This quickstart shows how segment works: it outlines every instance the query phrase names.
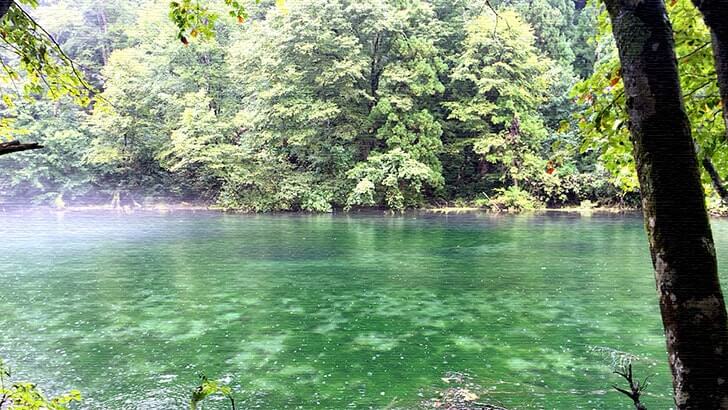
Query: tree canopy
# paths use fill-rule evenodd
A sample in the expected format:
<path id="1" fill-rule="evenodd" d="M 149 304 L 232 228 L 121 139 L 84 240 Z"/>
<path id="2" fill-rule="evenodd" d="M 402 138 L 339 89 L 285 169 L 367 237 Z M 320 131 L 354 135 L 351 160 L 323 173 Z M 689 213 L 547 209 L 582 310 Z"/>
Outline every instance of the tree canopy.
<path id="1" fill-rule="evenodd" d="M 591 32 L 587 17 L 595 11 L 554 0 L 497 5 L 497 15 L 487 3 L 380 0 L 363 5 L 343 0 L 250 3 L 212 2 L 200 9 L 197 2 L 110 2 L 86 1 L 76 4 L 53 0 L 33 10 L 11 7 L 11 12 L 42 22 L 59 47 L 49 48 L 49 60 L 63 77 L 63 89 L 37 87 L 52 76 L 24 66 L 17 54 L 3 53 L 3 62 L 17 74 L 16 84 L 31 87 L 1 108 L 14 122 L 14 135 L 47 146 L 42 152 L 4 159 L 6 168 L 18 171 L 0 184 L 9 197 L 34 197 L 39 201 L 98 201 L 131 192 L 138 201 L 155 197 L 213 200 L 222 206 L 258 211 L 289 210 L 329 211 L 333 209 L 371 206 L 397 209 L 450 202 L 503 203 L 494 198 L 525 198 L 527 203 L 574 204 L 587 200 L 606 203 L 623 200 L 598 161 L 590 155 L 576 152 L 581 136 L 563 127 L 576 106 L 568 96 L 568 88 L 590 71 L 590 49 L 582 43 Z M 11 81 L 5 81 L 4 95 L 12 91 Z M 18 30 L 9 14 L 3 21 Z M 506 199 L 504 208 L 521 206 Z M 47 19 L 61 13 L 69 19 Z"/>

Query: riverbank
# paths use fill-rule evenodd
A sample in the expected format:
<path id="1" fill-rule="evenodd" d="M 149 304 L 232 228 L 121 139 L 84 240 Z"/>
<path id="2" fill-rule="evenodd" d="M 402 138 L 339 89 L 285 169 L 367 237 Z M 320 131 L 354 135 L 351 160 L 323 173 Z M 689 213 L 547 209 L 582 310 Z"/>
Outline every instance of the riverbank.
<path id="1" fill-rule="evenodd" d="M 512 214 L 535 213 L 577 213 L 581 214 L 598 213 L 603 213 L 618 214 L 639 212 L 639 208 L 611 207 L 573 207 L 551 208 L 538 208 L 516 212 L 497 212 L 488 208 L 476 207 L 440 207 L 436 208 L 424 208 L 420 210 L 428 212 L 444 214 L 452 214 L 474 212 L 482 212 L 494 214 Z"/>
<path id="2" fill-rule="evenodd" d="M 49 209 L 59 211 L 81 212 L 86 211 L 113 211 L 118 212 L 149 211 L 212 211 L 236 213 L 255 213 L 241 209 L 227 208 L 221 207 L 213 203 L 180 201 L 182 202 L 158 202 L 141 204 L 137 203 L 117 206 L 108 203 L 104 204 L 68 204 L 40 205 L 17 203 L 0 203 L 0 210 Z M 514 214 L 536 212 L 595 213 L 628 213 L 638 211 L 638 208 L 620 207 L 584 207 L 536 208 L 518 211 L 495 211 L 487 207 L 465 206 L 439 206 L 435 207 L 412 208 L 404 211 L 396 211 L 380 208 L 358 208 L 347 211 L 340 209 L 332 211 L 336 213 L 349 213 L 370 212 L 397 213 L 414 211 L 446 214 L 457 213 L 479 212 L 497 214 Z M 309 212 L 290 211 L 285 213 L 307 213 Z"/>
<path id="3" fill-rule="evenodd" d="M 0 212 L 35 209 L 47 209 L 57 211 L 79 212 L 94 211 L 104 211 L 130 213 L 136 211 L 151 211 L 164 212 L 187 211 L 203 211 L 237 213 L 255 213 L 239 209 L 223 208 L 213 203 L 197 202 L 183 202 L 160 202 L 144 204 L 135 203 L 131 205 L 117 206 L 107 204 L 47 205 L 20 204 L 16 203 L 0 204 Z M 463 206 L 442 206 L 436 207 L 413 208 L 402 212 L 409 212 L 413 211 L 440 214 L 457 214 L 478 212 L 492 214 L 564 213 L 580 214 L 584 215 L 595 214 L 629 214 L 641 211 L 636 207 L 608 206 L 575 206 L 552 208 L 544 207 L 515 211 L 496 211 L 487 207 Z M 344 213 L 377 212 L 396 214 L 401 212 L 377 208 L 359 208 L 351 211 L 335 210 L 334 213 Z M 711 217 L 728 217 L 728 207 L 707 209 Z M 282 213 L 303 213 L 301 212 L 291 211 Z"/>

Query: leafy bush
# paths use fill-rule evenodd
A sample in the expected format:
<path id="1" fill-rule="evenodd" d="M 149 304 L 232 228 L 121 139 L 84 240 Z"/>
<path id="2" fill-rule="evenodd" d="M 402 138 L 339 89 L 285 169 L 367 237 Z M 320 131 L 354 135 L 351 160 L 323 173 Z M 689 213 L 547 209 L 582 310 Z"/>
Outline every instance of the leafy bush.
<path id="1" fill-rule="evenodd" d="M 491 210 L 495 212 L 521 212 L 535 209 L 540 206 L 539 201 L 526 191 L 518 187 L 512 186 L 508 188 L 499 188 L 495 191 L 499 194 L 488 201 L 488 205 Z"/>
<path id="2" fill-rule="evenodd" d="M 490 205 L 490 199 L 486 197 L 478 197 L 473 200 L 472 205 L 479 208 L 488 208 Z"/>
<path id="3" fill-rule="evenodd" d="M 0 408 L 4 409 L 33 410 L 37 409 L 52 410 L 68 410 L 67 404 L 81 400 L 81 393 L 77 390 L 72 390 L 69 392 L 50 399 L 45 396 L 42 392 L 35 384 L 28 382 L 12 382 L 9 380 L 12 376 L 10 368 L 0 359 Z M 6 388 L 6 383 L 11 384 Z"/>
<path id="4" fill-rule="evenodd" d="M 413 156 L 399 148 L 383 153 L 370 153 L 368 160 L 360 163 L 347 173 L 349 179 L 355 181 L 355 186 L 348 196 L 347 207 L 358 206 L 369 206 L 377 204 L 385 204 L 389 209 L 400 210 L 409 207 L 420 206 L 423 202 L 423 192 L 426 187 L 438 188 L 442 183 L 442 176 L 427 165 L 413 158 Z"/>
<path id="5" fill-rule="evenodd" d="M 198 404 L 209 396 L 217 394 L 221 395 L 228 399 L 230 402 L 232 410 L 236 410 L 235 400 L 232 394 L 232 388 L 218 380 L 209 380 L 205 374 L 199 374 L 200 384 L 193 390 L 190 405 L 190 410 L 196 410 Z"/>

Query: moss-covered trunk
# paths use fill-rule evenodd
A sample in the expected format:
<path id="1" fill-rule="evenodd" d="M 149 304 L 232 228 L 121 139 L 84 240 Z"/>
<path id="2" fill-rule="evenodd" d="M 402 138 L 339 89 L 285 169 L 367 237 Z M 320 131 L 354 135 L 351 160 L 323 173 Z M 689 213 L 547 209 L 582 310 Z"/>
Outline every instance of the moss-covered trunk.
<path id="1" fill-rule="evenodd" d="M 680 409 L 728 409 L 728 334 L 725 305 L 718 278 L 714 245 L 701 184 L 698 163 L 681 94 L 671 26 L 663 2 L 659 0 L 605 0 L 611 19 L 621 61 L 635 158 L 643 200 L 643 208 L 672 373 L 676 406 Z"/>

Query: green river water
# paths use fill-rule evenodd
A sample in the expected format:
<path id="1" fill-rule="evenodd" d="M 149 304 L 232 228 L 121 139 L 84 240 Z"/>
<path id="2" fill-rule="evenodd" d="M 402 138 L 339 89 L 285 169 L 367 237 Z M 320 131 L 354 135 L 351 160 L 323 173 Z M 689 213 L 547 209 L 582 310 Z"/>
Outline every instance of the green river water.
<path id="1" fill-rule="evenodd" d="M 602 345 L 641 356 L 634 369 L 640 376 L 653 375 L 645 401 L 650 409 L 670 409 L 670 381 L 646 240 L 639 217 L 562 214 L 497 216 L 476 213 L 446 216 L 429 214 L 297 215 L 252 216 L 197 212 L 115 214 L 111 213 L 29 211 L 0 213 L 0 355 L 16 369 L 16 377 L 33 380 L 50 393 L 76 388 L 84 393 L 83 409 L 185 409 L 199 371 L 231 383 L 241 409 L 353 409 L 413 408 L 445 385 L 441 379 L 447 371 L 465 372 L 489 391 L 482 399 L 517 409 L 630 409 L 630 401 L 611 390 L 611 384 L 621 382 L 611 371 L 608 356 L 591 348 Z M 728 221 L 713 222 L 722 267 L 728 263 Z M 223 408 L 223 402 L 212 401 L 202 408 Z"/>

